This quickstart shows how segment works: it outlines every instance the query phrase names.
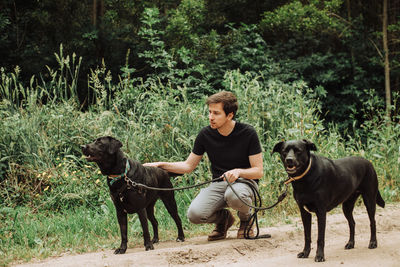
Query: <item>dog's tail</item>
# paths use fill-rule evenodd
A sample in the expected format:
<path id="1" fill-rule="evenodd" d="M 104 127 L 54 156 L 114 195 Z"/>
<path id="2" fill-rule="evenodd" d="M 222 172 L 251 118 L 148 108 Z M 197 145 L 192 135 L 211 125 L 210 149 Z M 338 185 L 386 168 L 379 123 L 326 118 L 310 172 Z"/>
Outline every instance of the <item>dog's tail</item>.
<path id="1" fill-rule="evenodd" d="M 378 190 L 376 198 L 376 202 L 380 207 L 384 208 L 385 206 L 385 202 L 382 197 L 379 191 L 380 190 Z"/>

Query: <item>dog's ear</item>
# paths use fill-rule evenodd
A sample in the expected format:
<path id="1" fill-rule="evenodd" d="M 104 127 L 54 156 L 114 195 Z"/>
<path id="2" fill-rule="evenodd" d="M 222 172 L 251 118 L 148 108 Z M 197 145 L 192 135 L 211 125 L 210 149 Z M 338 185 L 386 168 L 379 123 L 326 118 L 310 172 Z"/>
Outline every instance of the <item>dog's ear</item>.
<path id="1" fill-rule="evenodd" d="M 282 141 L 276 144 L 275 145 L 271 153 L 271 155 L 276 152 L 280 153 L 283 145 L 284 143 L 284 141 Z"/>
<path id="2" fill-rule="evenodd" d="M 119 148 L 120 149 L 123 146 L 121 142 L 118 140 L 110 136 L 108 136 L 109 140 L 109 144 L 108 151 L 110 154 L 113 154 L 117 152 Z"/>
<path id="3" fill-rule="evenodd" d="M 310 151 L 317 151 L 317 148 L 315 144 L 308 140 L 304 139 L 303 140 L 303 141 L 306 145 L 307 150 Z"/>

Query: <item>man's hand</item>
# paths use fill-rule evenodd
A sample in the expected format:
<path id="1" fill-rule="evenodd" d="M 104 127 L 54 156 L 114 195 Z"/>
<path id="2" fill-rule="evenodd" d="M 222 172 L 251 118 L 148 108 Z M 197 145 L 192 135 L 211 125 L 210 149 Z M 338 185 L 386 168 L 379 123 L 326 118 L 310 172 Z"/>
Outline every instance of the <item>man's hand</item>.
<path id="1" fill-rule="evenodd" d="M 228 171 L 223 174 L 224 180 L 226 180 L 231 183 L 235 182 L 240 176 L 240 171 L 241 173 L 240 169 L 233 169 Z"/>
<path id="2" fill-rule="evenodd" d="M 152 167 L 157 167 L 162 168 L 159 166 L 163 163 L 161 162 L 152 162 L 150 163 L 144 163 L 143 166 Z"/>

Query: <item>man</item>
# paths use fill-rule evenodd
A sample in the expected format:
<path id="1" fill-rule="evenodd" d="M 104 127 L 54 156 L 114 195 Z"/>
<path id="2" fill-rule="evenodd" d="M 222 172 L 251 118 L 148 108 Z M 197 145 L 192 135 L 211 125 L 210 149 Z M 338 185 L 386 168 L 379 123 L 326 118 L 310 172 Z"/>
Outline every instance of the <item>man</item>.
<path id="1" fill-rule="evenodd" d="M 187 214 L 190 221 L 195 224 L 206 223 L 215 223 L 216 227 L 208 237 L 209 241 L 217 240 L 226 238 L 228 229 L 233 225 L 235 219 L 227 207 L 237 210 L 240 221 L 240 226 L 236 238 L 244 238 L 244 232 L 249 222 L 252 210 L 238 198 L 228 185 L 227 180 L 233 184 L 233 188 L 245 203 L 251 204 L 254 199 L 253 192 L 248 184 L 235 181 L 239 178 L 248 179 L 257 189 L 257 182 L 263 175 L 263 163 L 261 146 L 256 132 L 252 126 L 235 121 L 234 118 L 238 108 L 237 97 L 232 92 L 223 91 L 209 97 L 206 102 L 209 108 L 209 121 L 210 125 L 203 128 L 196 138 L 192 152 L 185 161 L 177 162 L 158 162 L 144 164 L 148 166 L 160 167 L 170 172 L 182 174 L 191 172 L 196 168 L 206 151 L 211 163 L 212 178 L 225 177 L 220 181 L 211 183 L 208 187 L 202 189 L 190 205 Z M 249 236 L 254 236 L 252 228 L 249 232 Z"/>

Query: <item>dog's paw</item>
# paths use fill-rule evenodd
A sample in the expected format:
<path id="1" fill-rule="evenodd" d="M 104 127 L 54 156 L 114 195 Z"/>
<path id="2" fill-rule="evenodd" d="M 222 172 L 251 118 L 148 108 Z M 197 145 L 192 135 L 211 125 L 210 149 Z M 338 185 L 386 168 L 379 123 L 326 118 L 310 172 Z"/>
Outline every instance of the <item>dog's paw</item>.
<path id="1" fill-rule="evenodd" d="M 370 241 L 368 248 L 371 249 L 377 248 L 377 241 Z"/>
<path id="2" fill-rule="evenodd" d="M 316 256 L 315 257 L 315 262 L 324 262 L 325 260 L 324 256 L 318 255 Z"/>
<path id="3" fill-rule="evenodd" d="M 297 258 L 308 258 L 310 252 L 308 251 L 303 251 L 297 254 Z"/>
<path id="4" fill-rule="evenodd" d="M 176 240 L 176 242 L 184 242 L 185 241 L 185 237 L 180 237 L 178 236 Z"/>
<path id="5" fill-rule="evenodd" d="M 151 243 L 146 245 L 145 244 L 145 249 L 146 251 L 150 250 L 154 250 L 153 244 Z"/>
<path id="6" fill-rule="evenodd" d="M 126 248 L 119 248 L 115 250 L 114 253 L 115 254 L 124 254 L 126 252 Z"/>
<path id="7" fill-rule="evenodd" d="M 348 242 L 345 246 L 345 248 L 346 250 L 351 249 L 355 248 L 354 247 L 354 242 Z"/>

